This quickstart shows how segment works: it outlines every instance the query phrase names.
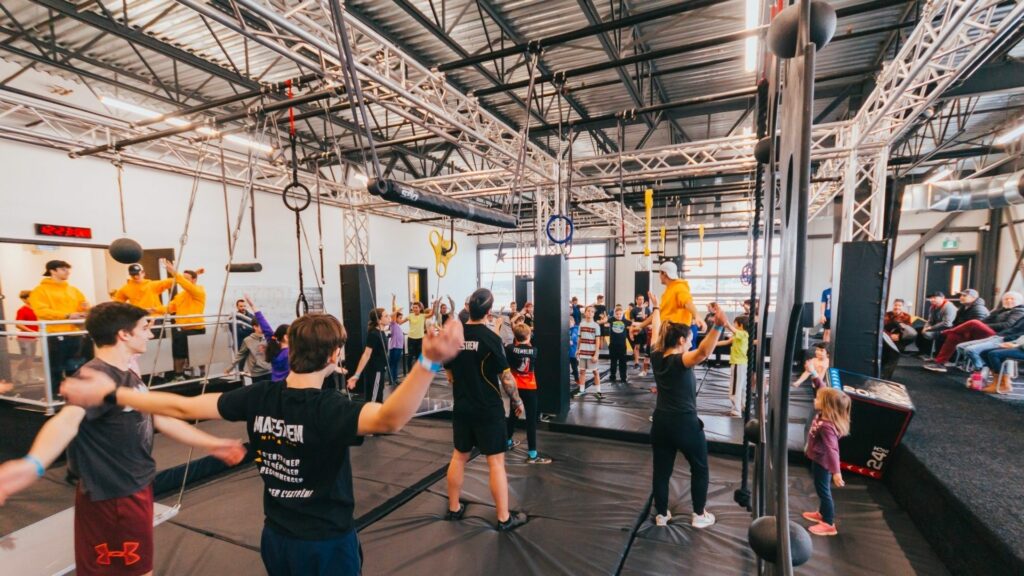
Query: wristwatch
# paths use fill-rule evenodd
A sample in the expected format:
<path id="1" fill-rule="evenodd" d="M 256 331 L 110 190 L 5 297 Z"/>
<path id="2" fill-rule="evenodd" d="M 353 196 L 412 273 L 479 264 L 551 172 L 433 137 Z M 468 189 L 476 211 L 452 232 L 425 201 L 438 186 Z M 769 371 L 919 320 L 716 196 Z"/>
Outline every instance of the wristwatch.
<path id="1" fill-rule="evenodd" d="M 117 390 L 115 386 L 115 389 L 103 397 L 103 404 L 106 405 L 117 406 L 117 398 L 116 394 Z"/>

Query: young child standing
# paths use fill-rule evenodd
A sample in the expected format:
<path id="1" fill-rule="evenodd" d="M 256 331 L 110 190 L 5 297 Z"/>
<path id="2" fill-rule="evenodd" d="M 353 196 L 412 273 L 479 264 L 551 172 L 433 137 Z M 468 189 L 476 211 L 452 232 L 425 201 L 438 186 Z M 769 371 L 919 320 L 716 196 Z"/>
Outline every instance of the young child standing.
<path id="1" fill-rule="evenodd" d="M 505 351 L 520 397 L 524 404 L 527 435 L 528 451 L 527 464 L 547 464 L 551 462 L 550 458 L 538 456 L 536 435 L 537 423 L 539 418 L 537 385 L 535 375 L 535 365 L 537 357 L 537 352 L 531 341 L 532 329 L 524 323 L 520 323 L 513 326 L 514 338 L 514 343 L 506 347 Z M 513 410 L 509 415 L 507 421 L 507 431 L 510 442 L 513 436 L 518 417 Z"/>
<path id="2" fill-rule="evenodd" d="M 609 324 L 610 328 L 609 355 L 611 360 L 610 381 L 615 383 L 617 372 L 623 384 L 627 384 L 627 346 L 628 330 L 631 323 L 624 315 L 624 311 L 621 305 L 616 305 L 613 312 L 613 317 Z"/>
<path id="3" fill-rule="evenodd" d="M 579 327 L 576 322 L 574 316 L 570 314 L 569 321 L 569 362 L 573 382 L 579 381 L 579 362 L 577 357 L 577 353 L 579 336 Z"/>
<path id="4" fill-rule="evenodd" d="M 839 450 L 839 439 L 849 434 L 850 424 L 851 400 L 842 390 L 824 386 L 817 390 L 813 406 L 818 412 L 812 422 L 807 442 L 806 455 L 810 459 L 816 492 L 820 500 L 819 511 L 803 512 L 803 518 L 818 523 L 807 530 L 813 534 L 821 536 L 833 536 L 838 533 L 835 524 L 834 504 L 831 494 L 831 482 L 837 487 L 845 486 L 840 467 Z"/>
<path id="5" fill-rule="evenodd" d="M 577 353 L 579 364 L 579 374 L 577 380 L 579 395 L 585 395 L 587 372 L 593 372 L 595 392 L 595 396 L 598 400 L 602 399 L 598 366 L 601 328 L 594 318 L 595 308 L 591 305 L 584 310 L 584 318 L 579 327 L 579 343 Z"/>
<path id="6" fill-rule="evenodd" d="M 734 417 L 740 417 L 744 400 L 746 395 L 749 335 L 746 329 L 748 319 L 744 316 L 739 316 L 727 326 L 733 332 L 731 337 L 719 343 L 720 346 L 726 344 L 730 345 L 730 385 L 729 396 L 731 404 L 731 408 L 727 415 Z"/>

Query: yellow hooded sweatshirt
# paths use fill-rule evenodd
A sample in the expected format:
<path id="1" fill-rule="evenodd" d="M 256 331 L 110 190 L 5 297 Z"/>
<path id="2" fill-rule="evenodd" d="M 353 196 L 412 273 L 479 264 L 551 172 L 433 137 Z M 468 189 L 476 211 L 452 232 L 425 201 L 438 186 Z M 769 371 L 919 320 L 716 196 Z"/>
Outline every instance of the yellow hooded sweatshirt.
<path id="1" fill-rule="evenodd" d="M 87 311 L 89 306 L 83 294 L 76 288 L 67 282 L 48 277 L 44 277 L 29 296 L 29 304 L 40 321 L 67 319 L 70 314 Z M 47 332 L 54 333 L 84 330 L 84 326 L 72 324 L 55 324 L 46 326 Z"/>
<path id="2" fill-rule="evenodd" d="M 184 275 L 179 273 L 176 277 L 178 285 L 182 290 L 173 298 L 167 307 L 168 312 L 183 316 L 199 314 L 203 313 L 205 308 L 206 293 L 204 288 L 193 283 Z M 179 325 L 196 324 L 201 324 L 205 319 L 198 318 L 183 318 L 175 319 L 175 323 Z M 195 326 L 187 329 L 200 329 L 204 326 Z"/>
<path id="3" fill-rule="evenodd" d="M 160 299 L 160 294 L 170 289 L 174 282 L 173 278 L 157 281 L 147 280 L 140 282 L 130 279 L 112 296 L 115 301 L 126 302 L 147 310 L 152 314 L 165 314 L 165 308 Z"/>

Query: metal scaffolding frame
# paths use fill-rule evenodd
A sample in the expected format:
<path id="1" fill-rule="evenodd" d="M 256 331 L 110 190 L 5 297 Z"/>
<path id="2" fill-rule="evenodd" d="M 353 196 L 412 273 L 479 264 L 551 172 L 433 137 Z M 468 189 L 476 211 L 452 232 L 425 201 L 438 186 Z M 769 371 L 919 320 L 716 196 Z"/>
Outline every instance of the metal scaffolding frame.
<path id="1" fill-rule="evenodd" d="M 972 108 L 971 101 L 950 100 L 937 104 L 943 93 L 977 69 L 1014 34 L 1024 15 L 1024 2 L 997 0 L 937 0 L 924 5 L 918 21 L 893 59 L 885 63 L 860 111 L 852 120 L 815 126 L 812 153 L 815 170 L 808 214 L 813 218 L 825 213 L 837 195 L 842 194 L 842 239 L 879 239 L 890 149 L 919 159 L 913 166 L 929 161 L 949 145 L 949 130 L 936 131 L 927 123 L 937 115 L 941 118 Z M 357 164 L 357 131 L 373 131 L 377 146 L 401 149 L 388 164 L 389 173 L 399 159 L 415 177 L 406 183 L 425 190 L 495 206 L 517 193 L 530 203 L 534 219 L 552 211 L 563 184 L 565 164 L 487 108 L 440 73 L 425 66 L 360 18 L 345 14 L 361 89 L 370 107 L 373 126 L 356 126 L 334 114 L 328 118 L 339 128 L 339 137 L 355 139 L 341 148 L 349 165 Z M 626 185 L 753 171 L 753 137 L 738 135 L 573 159 L 572 194 L 580 226 L 617 229 L 624 224 L 629 234 L 642 228 L 642 219 L 629 209 L 620 210 L 619 200 L 604 188 L 618 188 L 620 161 Z M 199 14 L 219 46 L 225 28 L 295 64 L 302 73 L 320 73 L 329 87 L 340 84 L 339 55 L 325 0 L 304 2 L 284 12 L 269 0 L 227 0 L 231 10 L 219 10 L 199 0 L 175 0 Z M 147 129 L 116 119 L 3 89 L 0 100 L 0 137 L 71 151 L 149 133 Z M 237 89 L 258 90 L 261 85 L 234 66 L 221 66 L 116 21 L 106 8 L 91 13 L 61 0 L 32 0 L 56 12 L 50 19 L 75 18 L 147 49 L 205 71 Z M 205 139 L 178 135 L 122 150 L 118 155 L 127 162 L 180 173 L 193 173 Z M 428 213 L 389 203 L 338 182 L 333 173 L 318 177 L 309 169 L 300 171 L 300 179 L 309 186 L 318 181 L 326 199 L 338 206 L 407 221 L 431 219 Z M 262 158 L 253 165 L 259 177 L 254 189 L 278 193 L 289 180 L 287 165 Z M 230 184 L 243 186 L 249 179 L 246 155 L 228 151 L 223 172 Z M 44 45 L 38 55 L 21 54 L 31 61 L 75 73 L 68 60 L 86 57 L 71 51 L 48 53 Z M 410 164 L 404 144 L 426 141 L 439 158 L 423 152 L 420 171 Z M 148 96 L 184 105 L 188 99 L 181 86 L 160 86 L 163 95 L 146 90 Z M 207 154 L 199 175 L 214 180 L 221 178 L 219 159 Z M 144 76 L 125 74 L 108 82 L 138 91 Z M 368 243 L 351 243 L 364 249 L 345 250 L 349 262 L 367 261 Z M 509 24 L 488 3 L 487 13 L 507 36 L 514 33 Z M 520 188 L 513 189 L 519 149 L 526 145 Z M 252 131 L 257 117 L 224 128 L 228 131 Z M 483 234 L 492 228 L 459 222 L 460 230 Z M 324 138 L 307 121 L 306 142 Z M 16 37 L 31 37 L 32 29 L 1 30 Z M 190 100 L 205 103 L 193 86 Z M 459 166 L 447 162 L 454 154 L 463 161 Z M 152 71 L 141 53 L 138 58 Z M 924 135 L 915 131 L 924 123 Z"/>

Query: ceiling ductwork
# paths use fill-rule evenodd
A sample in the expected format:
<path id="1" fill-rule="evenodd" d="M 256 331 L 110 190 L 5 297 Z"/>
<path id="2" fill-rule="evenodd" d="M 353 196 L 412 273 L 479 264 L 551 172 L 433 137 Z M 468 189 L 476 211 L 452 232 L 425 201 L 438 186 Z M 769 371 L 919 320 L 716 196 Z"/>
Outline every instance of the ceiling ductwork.
<path id="1" fill-rule="evenodd" d="M 1013 173 L 982 178 L 909 185 L 905 187 L 903 209 L 908 211 L 917 210 L 928 210 L 942 212 L 951 212 L 999 208 L 1017 204 L 1024 204 L 1024 170 Z"/>

